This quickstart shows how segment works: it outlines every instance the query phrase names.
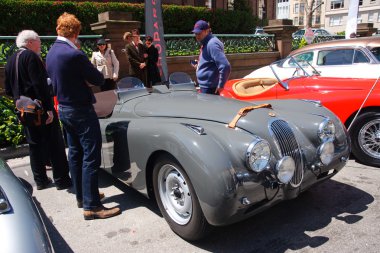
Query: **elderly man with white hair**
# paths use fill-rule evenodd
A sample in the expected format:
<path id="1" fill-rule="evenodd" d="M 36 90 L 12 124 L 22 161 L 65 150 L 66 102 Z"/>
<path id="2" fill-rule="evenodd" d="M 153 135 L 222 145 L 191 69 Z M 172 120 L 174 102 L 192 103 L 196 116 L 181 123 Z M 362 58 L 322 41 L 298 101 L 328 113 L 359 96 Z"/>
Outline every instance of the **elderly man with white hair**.
<path id="1" fill-rule="evenodd" d="M 32 30 L 23 30 L 18 35 L 16 39 L 16 44 L 19 49 L 9 58 L 5 67 L 5 78 L 6 94 L 11 97 L 16 101 L 22 96 L 32 99 L 41 101 L 43 107 L 46 112 L 46 122 L 39 126 L 32 126 L 24 125 L 24 131 L 29 147 L 30 162 L 35 182 L 37 186 L 37 190 L 41 190 L 46 188 L 52 183 L 51 179 L 47 177 L 46 168 L 46 164 L 48 157 L 51 161 L 53 169 L 53 177 L 58 190 L 66 189 L 72 185 L 69 175 L 67 160 L 64 148 L 63 141 L 58 119 L 54 110 L 51 96 L 47 81 L 47 73 L 44 65 L 39 55 L 41 50 L 41 41 L 37 33 Z M 53 151 L 47 155 L 47 147 Z"/>

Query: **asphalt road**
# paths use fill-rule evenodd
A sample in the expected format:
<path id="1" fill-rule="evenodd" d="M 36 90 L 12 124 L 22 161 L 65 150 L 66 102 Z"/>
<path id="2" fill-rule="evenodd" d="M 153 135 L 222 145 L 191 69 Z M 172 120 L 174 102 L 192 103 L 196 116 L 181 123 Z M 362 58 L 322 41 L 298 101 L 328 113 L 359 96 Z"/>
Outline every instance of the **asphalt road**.
<path id="1" fill-rule="evenodd" d="M 245 221 L 225 227 L 216 228 L 208 238 L 200 242 L 190 243 L 182 239 L 172 232 L 153 201 L 147 199 L 134 190 L 125 186 L 104 172 L 100 174 L 100 190 L 105 193 L 107 198 L 103 200 L 105 206 L 119 205 L 124 213 L 112 219 L 87 221 L 83 219 L 82 210 L 76 207 L 75 195 L 67 191 L 58 191 L 53 187 L 38 192 L 33 183 L 28 157 L 7 160 L 15 174 L 25 179 L 33 185 L 33 195 L 39 204 L 55 249 L 56 253 L 68 253 L 72 252 L 85 253 L 110 252 L 114 253 L 129 252 L 239 252 L 345 252 L 380 252 L 380 168 L 367 167 L 350 160 L 344 169 L 332 179 L 316 186 L 293 200 L 282 203 Z"/>

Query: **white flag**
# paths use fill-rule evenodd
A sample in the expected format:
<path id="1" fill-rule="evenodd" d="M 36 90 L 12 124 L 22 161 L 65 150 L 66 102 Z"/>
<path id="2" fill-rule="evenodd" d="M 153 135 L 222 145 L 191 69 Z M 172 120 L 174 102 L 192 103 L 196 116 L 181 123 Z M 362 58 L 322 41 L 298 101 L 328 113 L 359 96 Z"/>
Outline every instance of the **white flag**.
<path id="1" fill-rule="evenodd" d="M 357 24 L 357 18 L 358 14 L 359 0 L 349 0 L 349 10 L 347 19 L 347 23 L 345 33 L 345 37 L 346 39 L 350 38 L 350 35 L 354 33 L 356 36 Z"/>

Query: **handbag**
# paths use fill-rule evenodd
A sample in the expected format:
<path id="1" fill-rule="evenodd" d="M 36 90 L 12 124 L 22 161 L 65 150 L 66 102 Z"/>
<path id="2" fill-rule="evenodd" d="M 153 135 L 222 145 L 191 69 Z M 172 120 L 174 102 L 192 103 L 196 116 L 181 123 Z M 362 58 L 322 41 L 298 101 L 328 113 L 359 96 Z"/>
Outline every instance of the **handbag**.
<path id="1" fill-rule="evenodd" d="M 16 114 L 18 118 L 22 125 L 26 126 L 30 126 L 34 127 L 44 125 L 47 118 L 41 104 L 41 101 L 37 100 L 38 99 L 32 100 L 31 98 L 23 96 L 19 96 L 21 97 L 16 101 Z"/>
<path id="2" fill-rule="evenodd" d="M 18 82 L 19 82 L 18 77 L 18 65 L 19 57 L 24 50 L 20 50 L 16 57 L 16 76 L 14 85 L 15 89 L 18 94 L 14 94 L 17 99 L 15 103 L 16 109 L 15 111 L 16 115 L 23 126 L 33 127 L 37 127 L 45 124 L 47 117 L 47 115 L 44 110 L 42 106 L 42 102 L 36 99 L 33 100 L 29 97 L 19 95 L 20 92 Z"/>

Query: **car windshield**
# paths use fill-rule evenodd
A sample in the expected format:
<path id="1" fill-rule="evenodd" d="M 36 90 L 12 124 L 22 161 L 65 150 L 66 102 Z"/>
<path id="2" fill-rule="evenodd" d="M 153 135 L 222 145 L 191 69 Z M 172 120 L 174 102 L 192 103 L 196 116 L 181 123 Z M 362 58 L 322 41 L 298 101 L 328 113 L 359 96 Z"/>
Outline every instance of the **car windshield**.
<path id="1" fill-rule="evenodd" d="M 303 30 L 299 30 L 294 33 L 294 35 L 299 36 L 304 35 L 305 31 L 306 30 L 301 29 Z"/>
<path id="2" fill-rule="evenodd" d="M 291 56 L 289 56 L 279 61 L 275 62 L 270 65 L 269 66 L 278 81 L 283 87 L 284 89 L 288 90 L 289 88 L 288 81 L 292 79 L 319 74 L 319 72 L 309 63 L 309 59 L 305 58 L 299 58 Z M 286 65 L 294 68 L 294 72 L 290 78 L 282 79 L 280 74 L 282 68 Z"/>

